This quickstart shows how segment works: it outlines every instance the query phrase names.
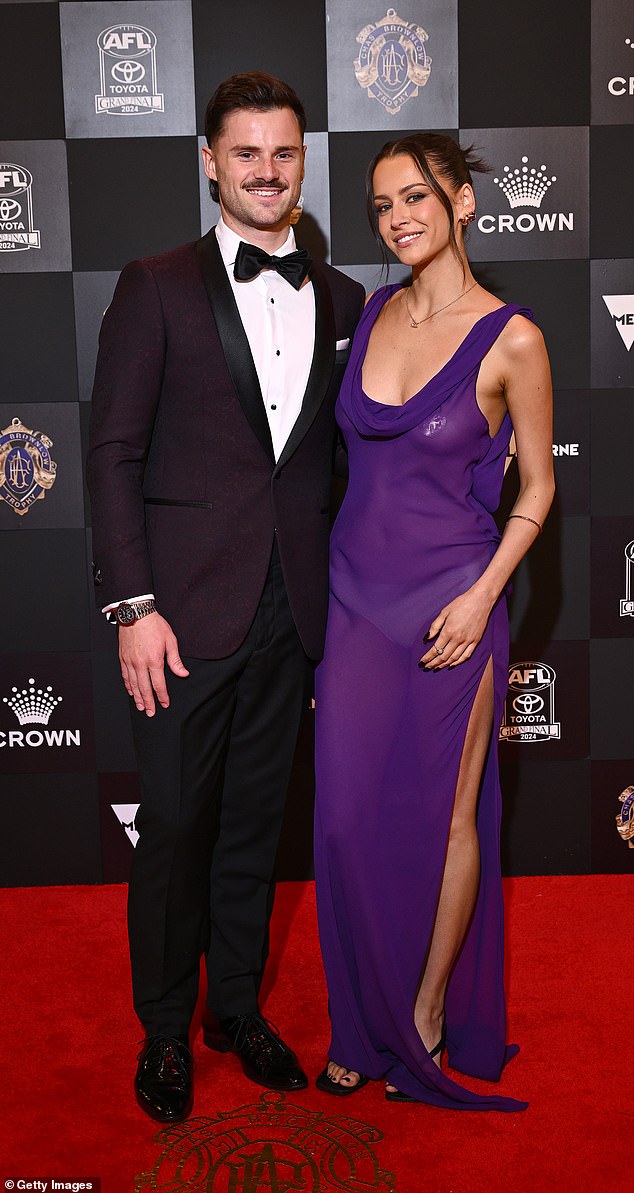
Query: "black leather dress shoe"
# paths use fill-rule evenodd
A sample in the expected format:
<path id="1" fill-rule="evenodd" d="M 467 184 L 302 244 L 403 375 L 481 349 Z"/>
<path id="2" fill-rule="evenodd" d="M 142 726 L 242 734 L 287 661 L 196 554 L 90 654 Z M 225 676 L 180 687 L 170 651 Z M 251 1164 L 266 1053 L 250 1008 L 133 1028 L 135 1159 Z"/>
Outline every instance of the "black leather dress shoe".
<path id="1" fill-rule="evenodd" d="M 234 1051 L 240 1059 L 244 1073 L 251 1080 L 272 1090 L 294 1091 L 306 1088 L 309 1081 L 300 1067 L 295 1053 L 286 1045 L 277 1032 L 259 1013 L 255 1012 L 221 1020 L 219 1025 L 221 1034 L 211 1029 L 203 1029 L 203 1040 L 207 1046 L 217 1051 Z"/>
<path id="2" fill-rule="evenodd" d="M 143 1042 L 134 1084 L 138 1103 L 147 1114 L 158 1121 L 170 1123 L 182 1121 L 191 1113 L 193 1102 L 193 1060 L 187 1036 L 170 1037 L 158 1035 L 147 1037 Z"/>

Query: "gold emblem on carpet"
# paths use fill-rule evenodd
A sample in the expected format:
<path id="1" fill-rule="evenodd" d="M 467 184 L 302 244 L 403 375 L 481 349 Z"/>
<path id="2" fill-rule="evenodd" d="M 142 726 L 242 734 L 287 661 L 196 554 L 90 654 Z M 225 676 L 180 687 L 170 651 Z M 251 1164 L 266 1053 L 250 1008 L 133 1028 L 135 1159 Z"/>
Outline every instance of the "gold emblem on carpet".
<path id="1" fill-rule="evenodd" d="M 199 1117 L 162 1129 L 154 1139 L 164 1147 L 155 1167 L 136 1177 L 135 1193 L 159 1189 L 166 1193 L 304 1193 L 395 1193 L 394 1175 L 380 1168 L 372 1146 L 383 1138 L 382 1132 L 370 1124 L 342 1116 L 327 1114 L 287 1102 L 283 1093 L 265 1092 L 256 1103 L 218 1114 L 215 1118 Z"/>

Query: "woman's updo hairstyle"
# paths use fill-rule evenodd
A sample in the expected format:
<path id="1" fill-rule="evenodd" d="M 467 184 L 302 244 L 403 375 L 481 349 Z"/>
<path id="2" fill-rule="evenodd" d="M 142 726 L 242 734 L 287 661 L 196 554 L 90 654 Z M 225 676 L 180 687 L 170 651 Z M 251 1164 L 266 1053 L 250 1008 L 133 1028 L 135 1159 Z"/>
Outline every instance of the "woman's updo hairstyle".
<path id="1" fill-rule="evenodd" d="M 455 255 L 462 262 L 462 256 L 456 239 L 454 227 L 454 214 L 451 199 L 438 180 L 439 176 L 448 183 L 450 189 L 453 193 L 466 183 L 472 184 L 472 172 L 487 172 L 490 168 L 486 162 L 475 153 L 473 145 L 463 149 L 451 136 L 428 132 L 419 132 L 385 143 L 369 165 L 366 176 L 366 195 L 368 218 L 381 252 L 383 266 L 387 267 L 389 260 L 387 250 L 378 230 L 378 221 L 374 203 L 373 178 L 376 167 L 383 160 L 401 156 L 409 156 L 417 166 L 426 183 L 442 203 L 448 218 L 450 244 Z"/>

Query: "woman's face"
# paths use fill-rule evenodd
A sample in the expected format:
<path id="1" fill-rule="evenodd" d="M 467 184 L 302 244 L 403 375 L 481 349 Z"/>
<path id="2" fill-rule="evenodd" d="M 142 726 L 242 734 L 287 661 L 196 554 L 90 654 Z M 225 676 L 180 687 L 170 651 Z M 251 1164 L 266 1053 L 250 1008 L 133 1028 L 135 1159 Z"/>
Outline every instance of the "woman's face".
<path id="1" fill-rule="evenodd" d="M 407 154 L 381 160 L 374 171 L 373 180 L 374 203 L 377 216 L 379 233 L 388 248 L 405 264 L 411 266 L 431 260 L 444 251 L 451 251 L 448 219 L 446 209 L 425 180 L 416 162 Z M 454 207 L 454 227 L 462 213 L 470 208 L 465 200 L 472 193 L 467 185 L 453 195 L 446 182 L 440 181 Z"/>

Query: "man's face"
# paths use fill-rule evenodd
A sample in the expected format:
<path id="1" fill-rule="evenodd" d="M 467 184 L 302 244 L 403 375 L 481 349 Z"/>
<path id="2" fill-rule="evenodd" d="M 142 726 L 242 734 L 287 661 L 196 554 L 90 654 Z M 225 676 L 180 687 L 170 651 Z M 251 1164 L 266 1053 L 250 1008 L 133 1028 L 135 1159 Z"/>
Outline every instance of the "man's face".
<path id="1" fill-rule="evenodd" d="M 292 209 L 296 206 L 304 173 L 304 148 L 297 118 L 289 107 L 269 111 L 237 110 L 227 116 L 222 131 L 212 146 L 202 150 L 206 175 L 218 183 L 222 216 L 227 225 L 240 235 L 247 235 L 251 229 L 266 233 L 286 231 Z"/>

